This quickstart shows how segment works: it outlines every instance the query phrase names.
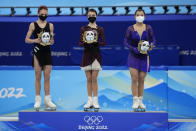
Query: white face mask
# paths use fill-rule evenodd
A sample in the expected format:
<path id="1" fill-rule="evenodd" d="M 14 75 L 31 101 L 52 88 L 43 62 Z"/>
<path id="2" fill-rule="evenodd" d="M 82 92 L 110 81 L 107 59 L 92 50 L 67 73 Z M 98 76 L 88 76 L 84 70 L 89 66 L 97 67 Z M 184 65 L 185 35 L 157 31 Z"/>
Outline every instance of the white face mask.
<path id="1" fill-rule="evenodd" d="M 136 19 L 137 22 L 142 23 L 144 20 L 144 16 L 137 16 Z"/>

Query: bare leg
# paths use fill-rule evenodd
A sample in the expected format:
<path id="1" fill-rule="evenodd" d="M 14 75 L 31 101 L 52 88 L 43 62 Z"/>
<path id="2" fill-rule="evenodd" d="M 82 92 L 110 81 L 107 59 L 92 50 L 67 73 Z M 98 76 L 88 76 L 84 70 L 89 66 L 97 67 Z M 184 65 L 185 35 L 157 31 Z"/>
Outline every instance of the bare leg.
<path id="1" fill-rule="evenodd" d="M 50 94 L 50 75 L 52 67 L 51 65 L 47 65 L 45 66 L 44 67 L 44 86 L 45 96 L 51 95 Z"/>
<path id="2" fill-rule="evenodd" d="M 146 107 L 143 103 L 143 99 L 144 85 L 145 78 L 147 74 L 146 72 L 140 71 L 139 74 L 138 85 L 138 89 L 139 103 L 139 107 L 143 110 L 141 111 L 145 111 Z"/>
<path id="3" fill-rule="evenodd" d="M 92 72 L 90 69 L 89 71 L 85 71 L 86 76 L 87 80 L 87 86 L 88 96 L 92 97 Z"/>
<path id="4" fill-rule="evenodd" d="M 92 73 L 92 86 L 93 92 L 93 96 L 96 97 L 98 96 L 98 84 L 97 79 L 99 72 L 99 70 L 93 70 Z"/>
<path id="5" fill-rule="evenodd" d="M 132 82 L 131 85 L 132 93 L 133 97 L 136 96 L 138 96 L 138 79 L 139 71 L 137 69 L 133 68 L 129 68 Z"/>
<path id="6" fill-rule="evenodd" d="M 42 70 L 35 55 L 34 56 L 34 63 L 35 77 L 35 85 L 36 95 L 40 96 L 38 95 L 40 95 L 41 87 L 41 76 Z"/>
<path id="7" fill-rule="evenodd" d="M 148 73 L 144 72 L 140 71 L 139 73 L 138 86 L 138 96 L 143 96 L 144 88 L 144 84 L 145 78 L 147 74 Z"/>

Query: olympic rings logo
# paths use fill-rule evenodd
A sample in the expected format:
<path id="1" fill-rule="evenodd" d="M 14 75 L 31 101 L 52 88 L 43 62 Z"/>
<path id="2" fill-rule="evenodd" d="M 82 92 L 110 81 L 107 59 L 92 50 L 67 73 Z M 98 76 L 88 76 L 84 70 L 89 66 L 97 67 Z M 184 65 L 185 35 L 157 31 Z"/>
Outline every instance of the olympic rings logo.
<path id="1" fill-rule="evenodd" d="M 92 125 L 93 124 L 98 125 L 103 121 L 103 117 L 101 116 L 85 116 L 84 119 L 85 122 L 89 124 L 87 125 Z"/>

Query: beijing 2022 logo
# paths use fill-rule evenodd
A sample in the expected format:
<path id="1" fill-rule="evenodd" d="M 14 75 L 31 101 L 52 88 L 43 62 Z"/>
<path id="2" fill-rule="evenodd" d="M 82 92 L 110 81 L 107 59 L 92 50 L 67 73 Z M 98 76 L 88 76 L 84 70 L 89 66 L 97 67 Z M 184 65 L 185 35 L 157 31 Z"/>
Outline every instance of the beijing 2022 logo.
<path id="1" fill-rule="evenodd" d="M 85 115 L 83 119 L 84 123 L 84 124 L 78 126 L 78 129 L 81 130 L 86 130 L 84 131 L 89 130 L 108 130 L 108 126 L 106 125 L 104 125 L 102 124 L 104 120 L 103 116 L 98 116 L 92 115 L 94 116 L 87 115 L 86 116 Z"/>

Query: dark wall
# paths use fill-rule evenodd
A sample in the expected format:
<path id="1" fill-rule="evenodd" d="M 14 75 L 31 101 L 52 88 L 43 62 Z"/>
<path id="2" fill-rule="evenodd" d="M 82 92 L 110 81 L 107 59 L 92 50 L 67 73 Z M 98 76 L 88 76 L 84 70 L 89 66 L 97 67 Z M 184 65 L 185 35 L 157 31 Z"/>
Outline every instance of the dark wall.
<path id="1" fill-rule="evenodd" d="M 196 65 L 196 45 L 195 41 L 196 35 L 196 15 L 151 15 L 147 17 L 145 22 L 153 27 L 154 31 L 157 41 L 157 47 L 151 53 L 151 65 Z M 33 44 L 25 44 L 24 40 L 27 32 L 30 21 L 36 21 L 37 17 L 0 17 L 0 45 L 0 65 L 31 65 L 32 57 L 31 51 L 33 47 Z M 79 65 L 81 58 L 82 52 L 82 48 L 79 48 L 78 44 L 80 27 L 87 24 L 87 18 L 84 16 L 54 16 L 47 19 L 54 24 L 55 30 L 54 29 L 55 37 L 55 44 L 51 46 L 53 58 L 54 65 Z M 127 56 L 130 51 L 124 48 L 123 42 L 125 34 L 127 27 L 135 22 L 132 16 L 100 16 L 97 21 L 97 24 L 104 27 L 107 47 L 101 47 L 103 59 L 103 65 L 125 65 L 126 63 Z"/>

